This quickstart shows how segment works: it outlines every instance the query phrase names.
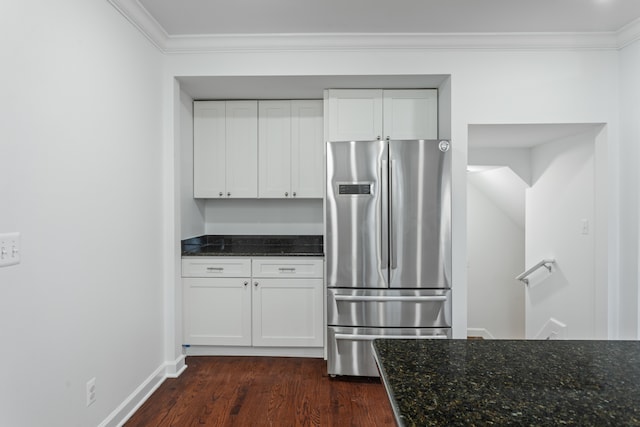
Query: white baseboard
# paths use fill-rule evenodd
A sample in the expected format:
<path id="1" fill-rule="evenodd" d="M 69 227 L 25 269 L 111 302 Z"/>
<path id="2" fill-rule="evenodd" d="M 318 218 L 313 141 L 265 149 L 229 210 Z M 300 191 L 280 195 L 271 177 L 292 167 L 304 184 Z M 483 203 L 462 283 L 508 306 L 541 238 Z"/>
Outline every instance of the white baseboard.
<path id="1" fill-rule="evenodd" d="M 120 427 L 130 418 L 167 378 L 177 378 L 187 367 L 185 363 L 185 356 L 182 355 L 172 362 L 165 362 L 160 366 L 104 420 L 98 427 Z"/>
<path id="2" fill-rule="evenodd" d="M 186 355 L 182 354 L 173 362 L 165 362 L 166 374 L 167 378 L 176 378 L 180 376 L 184 371 L 187 367 L 186 362 L 185 364 L 186 359 Z"/>
<path id="3" fill-rule="evenodd" d="M 320 358 L 324 358 L 324 349 L 321 347 L 269 347 L 232 346 L 193 346 L 185 347 L 186 356 L 261 356 L 284 357 L 299 357 Z"/>
<path id="4" fill-rule="evenodd" d="M 480 337 L 484 339 L 495 339 L 495 337 L 485 328 L 467 328 L 467 337 Z"/>

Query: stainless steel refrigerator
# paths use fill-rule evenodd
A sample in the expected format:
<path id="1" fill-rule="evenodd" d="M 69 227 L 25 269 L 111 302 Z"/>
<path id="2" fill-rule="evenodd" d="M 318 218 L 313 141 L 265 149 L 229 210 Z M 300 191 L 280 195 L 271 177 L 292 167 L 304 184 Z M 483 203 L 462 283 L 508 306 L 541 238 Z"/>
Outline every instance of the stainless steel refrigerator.
<path id="1" fill-rule="evenodd" d="M 327 143 L 327 156 L 325 214 L 325 244 L 327 291 L 327 360 L 329 375 L 379 376 L 373 356 L 372 340 L 378 337 L 430 339 L 451 338 L 451 156 L 449 140 L 376 140 L 372 141 L 331 141 Z"/>

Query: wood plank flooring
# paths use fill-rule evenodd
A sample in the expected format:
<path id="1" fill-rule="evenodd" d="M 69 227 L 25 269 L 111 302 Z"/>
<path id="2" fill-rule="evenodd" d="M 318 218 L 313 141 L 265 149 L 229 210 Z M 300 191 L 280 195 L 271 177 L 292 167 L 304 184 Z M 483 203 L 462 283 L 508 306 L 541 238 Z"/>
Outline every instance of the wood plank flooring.
<path id="1" fill-rule="evenodd" d="M 179 378 L 166 380 L 124 426 L 129 427 L 259 426 L 395 426 L 392 410 L 382 383 L 378 379 L 347 377 L 329 378 L 326 373 L 326 363 L 323 359 L 303 358 L 248 357 L 221 357 L 195 356 L 186 358 L 188 367 Z"/>

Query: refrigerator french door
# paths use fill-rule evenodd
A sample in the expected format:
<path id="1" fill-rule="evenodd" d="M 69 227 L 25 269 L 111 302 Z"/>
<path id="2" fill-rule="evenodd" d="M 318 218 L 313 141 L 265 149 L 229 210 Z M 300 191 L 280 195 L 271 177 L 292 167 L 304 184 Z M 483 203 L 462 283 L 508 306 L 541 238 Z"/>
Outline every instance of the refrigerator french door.
<path id="1" fill-rule="evenodd" d="M 377 337 L 449 338 L 451 334 L 451 211 L 450 146 L 447 140 L 376 140 L 372 141 L 331 141 L 327 143 L 327 175 L 325 241 L 327 283 L 328 371 L 330 375 L 378 375 L 371 348 L 371 341 Z"/>

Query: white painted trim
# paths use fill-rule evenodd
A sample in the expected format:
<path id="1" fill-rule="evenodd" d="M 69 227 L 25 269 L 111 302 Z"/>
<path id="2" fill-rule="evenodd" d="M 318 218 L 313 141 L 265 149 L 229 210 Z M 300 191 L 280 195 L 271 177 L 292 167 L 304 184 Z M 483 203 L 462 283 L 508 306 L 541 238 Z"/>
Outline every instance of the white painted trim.
<path id="1" fill-rule="evenodd" d="M 485 328 L 468 328 L 467 331 L 467 336 L 470 337 L 480 337 L 484 339 L 495 339 L 495 337 Z"/>
<path id="2" fill-rule="evenodd" d="M 640 40 L 640 17 L 625 26 L 616 32 L 617 38 L 617 45 L 619 49 L 621 49 L 634 42 Z"/>
<path id="3" fill-rule="evenodd" d="M 618 48 L 616 33 L 606 33 L 430 33 L 412 34 L 390 33 L 383 34 L 375 33 L 345 34 L 341 33 L 327 34 L 249 34 L 176 36 L 169 36 L 161 49 L 164 53 L 193 53 L 267 51 L 336 51 L 383 50 L 508 50 L 610 50 Z"/>
<path id="4" fill-rule="evenodd" d="M 232 346 L 192 346 L 184 348 L 187 356 L 259 356 L 282 357 L 297 357 L 324 358 L 324 347 L 318 347 L 254 347 Z"/>
<path id="5" fill-rule="evenodd" d="M 140 4 L 138 0 L 108 0 L 109 3 L 141 32 L 156 47 L 164 53 L 169 37 L 164 29 L 146 9 Z"/>
<path id="6" fill-rule="evenodd" d="M 186 355 L 182 354 L 175 361 L 171 362 L 165 362 L 165 373 L 167 378 L 176 378 L 180 376 L 184 371 L 187 367 L 186 363 Z"/>
<path id="7" fill-rule="evenodd" d="M 104 420 L 100 423 L 98 427 L 120 427 L 140 408 L 167 378 L 177 378 L 187 367 L 185 364 L 185 356 L 183 355 L 172 362 L 165 362 L 160 366 L 141 384 Z"/>
<path id="8" fill-rule="evenodd" d="M 489 50 L 618 50 L 640 38 L 640 18 L 634 21 L 617 31 L 611 32 L 598 32 L 494 33 L 328 33 L 274 34 L 170 35 L 164 29 L 137 0 L 107 0 L 114 7 L 163 53 L 197 53 L 265 51 L 345 51 L 378 49 Z"/>

